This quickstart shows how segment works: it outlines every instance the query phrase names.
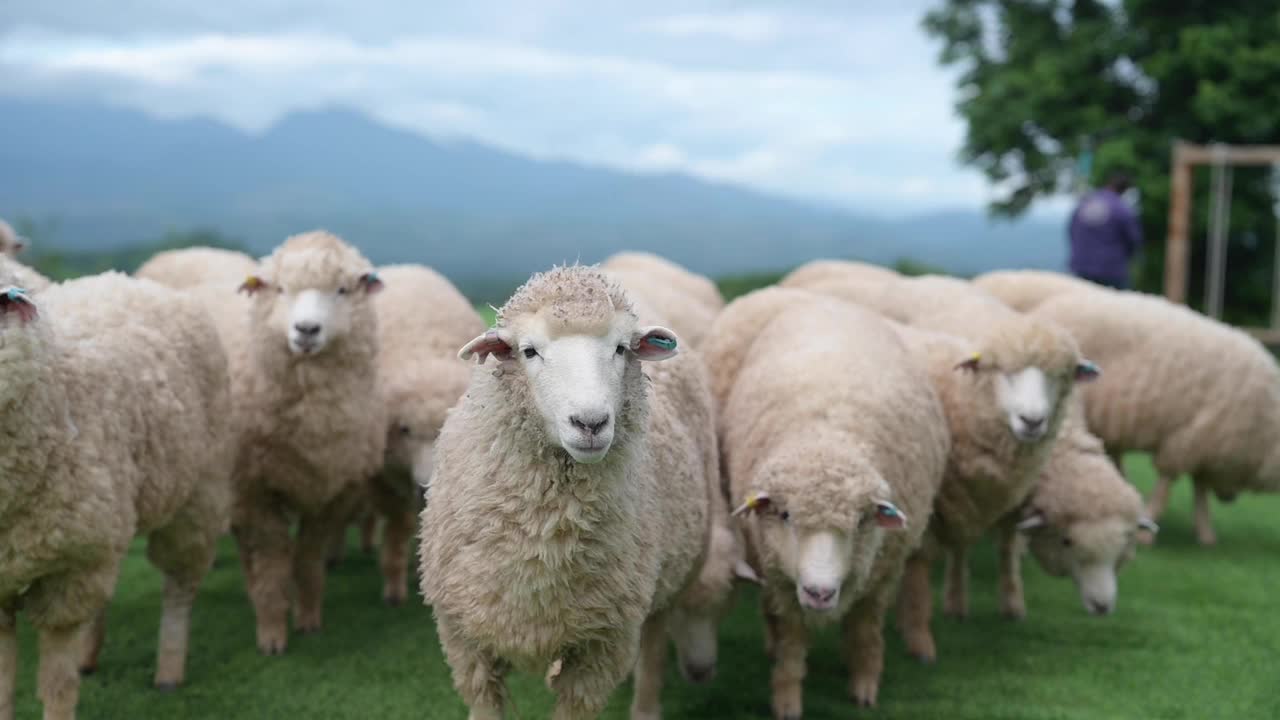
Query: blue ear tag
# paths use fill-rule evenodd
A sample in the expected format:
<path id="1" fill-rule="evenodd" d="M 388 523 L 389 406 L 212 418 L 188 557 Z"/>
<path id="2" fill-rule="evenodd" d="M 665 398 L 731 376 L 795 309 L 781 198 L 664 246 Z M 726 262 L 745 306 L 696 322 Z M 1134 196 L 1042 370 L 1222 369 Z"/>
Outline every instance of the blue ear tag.
<path id="1" fill-rule="evenodd" d="M 11 287 L 6 292 L 7 298 L 11 301 L 15 301 L 26 296 L 26 290 L 19 287 Z"/>
<path id="2" fill-rule="evenodd" d="M 878 514 L 885 517 L 897 517 L 898 515 L 897 510 L 889 506 L 878 506 Z"/>
<path id="3" fill-rule="evenodd" d="M 677 344 L 676 340 L 662 337 L 652 337 L 647 338 L 647 342 L 660 348 L 666 350 L 671 350 L 676 348 Z"/>

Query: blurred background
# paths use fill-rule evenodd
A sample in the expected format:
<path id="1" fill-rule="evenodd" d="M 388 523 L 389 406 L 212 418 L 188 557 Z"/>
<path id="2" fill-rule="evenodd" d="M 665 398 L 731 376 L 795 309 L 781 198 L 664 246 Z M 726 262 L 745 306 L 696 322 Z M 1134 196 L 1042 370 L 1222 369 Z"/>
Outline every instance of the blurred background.
<path id="1" fill-rule="evenodd" d="M 1077 195 L 1120 166 L 1132 173 L 1146 242 L 1133 273 L 1139 289 L 1161 292 L 1173 142 L 1280 143 L 1280 6 L 1252 0 L 910 0 L 755 3 L 723 0 L 469 3 L 224 0 L 220 2 L 8 0 L 0 4 L 0 214 L 35 243 L 22 259 L 54 277 L 136 265 L 161 247 L 212 243 L 264 254 L 291 233 L 322 226 L 344 236 L 377 262 L 422 261 L 444 272 L 476 301 L 500 302 L 529 273 L 559 261 L 596 261 L 622 248 L 654 251 L 722 281 L 728 295 L 814 257 L 843 257 L 965 275 L 999 267 L 1065 268 L 1067 219 Z M 1275 167 L 1236 168 L 1231 189 L 1224 316 L 1235 323 L 1262 323 L 1269 313 L 1277 236 Z M 1203 297 L 1210 169 L 1199 168 L 1191 205 L 1190 298 Z"/>

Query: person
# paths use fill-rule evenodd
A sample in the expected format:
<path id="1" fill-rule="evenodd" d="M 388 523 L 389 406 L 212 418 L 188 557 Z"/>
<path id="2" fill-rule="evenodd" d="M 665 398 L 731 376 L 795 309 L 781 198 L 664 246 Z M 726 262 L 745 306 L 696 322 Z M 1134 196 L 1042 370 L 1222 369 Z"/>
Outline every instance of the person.
<path id="1" fill-rule="evenodd" d="M 1095 283 L 1119 289 L 1128 289 L 1130 279 L 1129 265 L 1143 243 L 1141 227 L 1136 212 L 1122 197 L 1132 184 L 1127 172 L 1117 171 L 1110 174 L 1106 186 L 1085 195 L 1072 213 L 1068 229 L 1070 246 L 1070 270 L 1075 275 Z"/>

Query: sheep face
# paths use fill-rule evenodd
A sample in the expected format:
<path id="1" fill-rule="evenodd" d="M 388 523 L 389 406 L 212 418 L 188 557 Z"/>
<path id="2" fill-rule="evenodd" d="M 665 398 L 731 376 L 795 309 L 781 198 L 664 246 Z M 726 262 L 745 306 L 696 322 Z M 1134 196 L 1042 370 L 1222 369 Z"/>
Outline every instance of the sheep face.
<path id="1" fill-rule="evenodd" d="M 414 482 L 421 487 L 428 487 L 433 470 L 434 443 L 439 428 L 431 429 L 430 424 L 418 419 L 414 419 L 411 407 L 392 408 L 392 420 L 386 446 L 388 464 L 411 471 Z"/>
<path id="2" fill-rule="evenodd" d="M 1114 611 L 1117 603 L 1117 573 L 1134 556 L 1137 531 L 1141 528 L 1155 528 L 1148 520 L 1134 521 L 1128 518 L 1110 517 L 1087 521 L 1079 521 L 1062 528 L 1051 526 L 1044 521 L 1042 516 L 1032 515 L 1018 526 L 1029 535 L 1029 547 L 1036 560 L 1048 574 L 1059 577 L 1071 577 L 1077 586 L 1083 606 L 1092 615 L 1107 615 Z"/>
<path id="3" fill-rule="evenodd" d="M 382 284 L 373 270 L 351 271 L 349 266 L 335 263 L 326 263 L 315 256 L 320 253 L 304 251 L 284 254 L 274 259 L 273 273 L 250 277 L 240 288 L 255 297 L 255 315 L 284 338 L 290 353 L 296 356 L 314 356 L 346 337 L 359 313 L 372 314 L 372 309 L 368 297 L 381 289 Z"/>
<path id="4" fill-rule="evenodd" d="M 759 579 L 747 563 L 741 541 L 729 527 L 715 526 L 712 531 L 707 557 L 696 582 L 671 609 L 669 633 L 675 645 L 680 672 L 686 681 L 693 683 L 706 683 L 714 677 L 718 658 L 718 626 L 731 610 L 735 593 L 734 578 L 759 584 Z"/>
<path id="5" fill-rule="evenodd" d="M 989 373 L 996 404 L 1007 420 L 1011 433 L 1017 441 L 1024 443 L 1037 443 L 1049 433 L 1075 382 L 1093 380 L 1098 374 L 1098 370 L 1090 361 L 1082 360 L 1068 368 L 1036 365 L 1025 365 L 1014 369 L 983 363 L 980 353 L 958 364 L 957 368 L 979 373 Z"/>
<path id="6" fill-rule="evenodd" d="M 577 463 L 594 463 L 603 460 L 614 442 L 617 419 L 622 413 L 628 387 L 636 388 L 642 381 L 638 362 L 663 360 L 676 355 L 677 338 L 671 330 L 656 326 L 638 327 L 634 315 L 627 311 L 614 312 L 603 322 L 565 322 L 554 309 L 521 317 L 506 326 L 488 332 L 467 344 L 459 353 L 463 360 L 477 354 L 481 363 L 491 353 L 506 365 L 521 372 L 541 419 L 549 443 L 562 447 Z"/>
<path id="7" fill-rule="evenodd" d="M 889 499 L 889 486 L 877 476 L 872 483 L 856 483 L 845 477 L 839 485 L 828 485 L 819 493 L 761 490 L 751 493 L 734 513 L 754 515 L 757 536 L 766 570 L 766 584 L 784 579 L 794 585 L 797 601 L 805 612 L 819 616 L 835 616 L 840 608 L 842 595 L 852 592 L 856 595 L 866 583 L 886 534 L 906 527 L 906 517 Z M 838 492 L 828 493 L 828 489 L 840 488 Z"/>

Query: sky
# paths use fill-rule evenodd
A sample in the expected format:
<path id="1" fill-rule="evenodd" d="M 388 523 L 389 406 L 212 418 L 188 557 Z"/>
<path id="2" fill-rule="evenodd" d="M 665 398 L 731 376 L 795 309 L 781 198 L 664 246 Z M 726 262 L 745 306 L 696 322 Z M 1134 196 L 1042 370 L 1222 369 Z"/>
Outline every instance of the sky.
<path id="1" fill-rule="evenodd" d="M 262 131 L 290 111 L 339 105 L 358 109 L 380 121 L 439 138 L 464 137 L 532 156 L 560 158 L 637 171 L 678 171 L 886 216 L 983 205 L 990 197 L 981 175 L 956 164 L 965 126 L 954 112 L 954 72 L 937 65 L 937 47 L 919 26 L 929 0 L 822 0 L 762 3 L 704 0 L 488 2 L 229 0 L 194 2 L 167 0 L 3 0 L 0 11 L 0 94 L 102 101 L 167 117 L 210 116 L 250 131 Z"/>

